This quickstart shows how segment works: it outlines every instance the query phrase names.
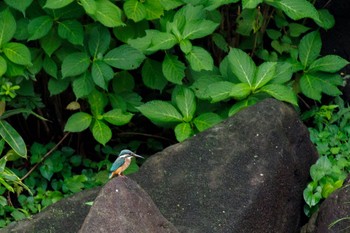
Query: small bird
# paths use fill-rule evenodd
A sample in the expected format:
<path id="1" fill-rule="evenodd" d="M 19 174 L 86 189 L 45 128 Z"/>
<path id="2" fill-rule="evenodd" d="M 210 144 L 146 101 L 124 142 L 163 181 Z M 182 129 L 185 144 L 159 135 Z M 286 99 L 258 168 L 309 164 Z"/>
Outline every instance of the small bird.
<path id="1" fill-rule="evenodd" d="M 122 176 L 122 172 L 124 172 L 129 166 L 131 162 L 132 157 L 137 157 L 145 159 L 141 156 L 136 154 L 129 150 L 125 149 L 126 150 L 122 150 L 118 156 L 119 157 L 115 160 L 110 169 L 109 179 L 113 178 L 115 176 Z"/>

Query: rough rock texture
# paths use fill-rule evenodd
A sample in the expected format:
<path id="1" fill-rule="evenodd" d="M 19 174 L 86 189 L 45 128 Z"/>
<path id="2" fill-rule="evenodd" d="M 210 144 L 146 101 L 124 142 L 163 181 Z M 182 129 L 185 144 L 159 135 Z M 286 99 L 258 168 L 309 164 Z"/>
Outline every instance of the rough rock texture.
<path id="1" fill-rule="evenodd" d="M 239 113 L 220 124 L 182 143 L 171 146 L 153 156 L 145 162 L 138 173 L 131 175 L 150 195 L 165 217 L 175 225 L 179 232 L 203 233 L 222 232 L 238 233 L 247 232 L 281 232 L 286 233 L 299 231 L 303 204 L 303 198 L 302 194 L 309 176 L 309 167 L 317 158 L 316 150 L 310 141 L 308 131 L 300 121 L 295 111 L 285 104 L 272 99 L 268 99 Z"/>
<path id="2" fill-rule="evenodd" d="M 48 207 L 43 211 L 33 216 L 32 219 L 24 220 L 14 223 L 6 227 L 7 228 L 0 229 L 0 233 L 7 233 L 11 232 L 22 233 L 76 233 L 80 228 L 91 206 L 84 203 L 94 200 L 99 190 L 98 188 L 95 188 L 78 193 L 71 197 L 65 198 L 54 204 Z"/>
<path id="3" fill-rule="evenodd" d="M 138 233 L 143 232 L 148 233 L 176 233 L 178 232 L 172 224 L 163 217 L 149 196 L 140 186 L 130 179 L 126 177 L 117 177 L 108 182 L 102 189 L 98 196 L 95 200 L 93 205 L 79 233 L 99 233 L 103 232 L 110 233 Z"/>
<path id="4" fill-rule="evenodd" d="M 343 233 L 350 232 L 350 175 L 347 180 L 344 184 L 343 188 L 337 190 L 333 193 L 322 203 L 318 212 L 313 215 L 308 224 L 304 226 L 301 232 L 304 233 Z"/>

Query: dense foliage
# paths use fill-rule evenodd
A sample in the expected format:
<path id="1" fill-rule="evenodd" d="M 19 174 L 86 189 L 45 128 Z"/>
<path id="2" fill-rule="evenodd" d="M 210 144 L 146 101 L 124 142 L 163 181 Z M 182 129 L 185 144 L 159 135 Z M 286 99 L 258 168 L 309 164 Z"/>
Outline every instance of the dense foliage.
<path id="1" fill-rule="evenodd" d="M 182 141 L 208 128 L 248 106 L 270 97 L 289 103 L 299 109 L 299 99 L 320 102 L 323 94 L 338 97 L 343 80 L 338 73 L 349 62 L 336 55 L 320 56 L 322 44 L 320 31 L 333 28 L 335 18 L 325 9 L 316 9 L 308 0 L 126 0 L 120 1 L 98 0 L 4 0 L 0 5 L 0 151 L 3 155 L 0 160 L 0 195 L 1 215 L 0 227 L 6 225 L 13 218 L 17 220 L 36 212 L 66 195 L 101 184 L 107 180 L 106 170 L 110 166 L 109 155 L 116 154 L 120 148 L 127 147 L 134 150 L 142 146 L 150 151 L 157 151 L 175 140 Z M 69 144 L 62 141 L 69 137 Z M 138 167 L 133 163 L 133 170 Z"/>

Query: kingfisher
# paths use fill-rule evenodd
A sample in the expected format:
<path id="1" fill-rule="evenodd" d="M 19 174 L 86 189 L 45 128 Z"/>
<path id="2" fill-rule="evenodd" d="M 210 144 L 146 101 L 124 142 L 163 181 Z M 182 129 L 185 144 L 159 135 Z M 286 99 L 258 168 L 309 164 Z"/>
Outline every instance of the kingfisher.
<path id="1" fill-rule="evenodd" d="M 113 178 L 115 176 L 122 176 L 122 172 L 124 172 L 129 166 L 131 162 L 132 157 L 136 157 L 143 158 L 143 159 L 145 158 L 129 150 L 125 149 L 121 151 L 117 158 L 112 165 L 112 166 L 110 169 L 109 179 Z"/>

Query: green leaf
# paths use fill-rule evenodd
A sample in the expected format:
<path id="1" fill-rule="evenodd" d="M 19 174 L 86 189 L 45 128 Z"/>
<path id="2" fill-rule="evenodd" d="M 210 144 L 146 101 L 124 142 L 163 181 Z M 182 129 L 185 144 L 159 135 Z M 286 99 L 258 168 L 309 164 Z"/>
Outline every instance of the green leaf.
<path id="1" fill-rule="evenodd" d="M 90 65 L 90 58 L 86 53 L 82 52 L 74 52 L 76 53 L 72 53 L 65 57 L 65 58 L 62 63 L 62 74 L 63 78 L 74 76 L 76 76 L 82 74 L 87 70 Z"/>
<path id="2" fill-rule="evenodd" d="M 92 121 L 92 117 L 90 114 L 83 112 L 79 112 L 75 113 L 69 117 L 66 124 L 64 128 L 64 131 L 73 132 L 81 132 L 88 128 L 90 125 Z"/>
<path id="3" fill-rule="evenodd" d="M 293 73 L 292 65 L 290 63 L 286 62 L 277 62 L 275 73 L 272 79 L 271 81 L 270 79 L 270 83 L 281 84 L 288 82 L 292 77 Z"/>
<path id="4" fill-rule="evenodd" d="M 48 89 L 50 93 L 50 96 L 56 95 L 61 93 L 67 89 L 70 83 L 70 80 L 67 79 L 63 80 L 53 79 L 51 78 L 48 83 Z"/>
<path id="5" fill-rule="evenodd" d="M 153 52 L 160 50 L 166 50 L 172 48 L 175 44 L 179 43 L 178 42 L 175 36 L 172 34 L 164 32 L 154 31 L 151 44 L 151 47 L 146 50 Z"/>
<path id="6" fill-rule="evenodd" d="M 84 32 L 82 24 L 76 20 L 64 20 L 66 21 L 59 22 L 58 29 L 58 34 L 61 38 L 66 39 L 71 43 L 75 45 L 83 45 L 84 36 Z"/>
<path id="7" fill-rule="evenodd" d="M 185 55 L 186 58 L 190 64 L 191 68 L 195 71 L 208 70 L 212 70 L 214 65 L 213 59 L 209 52 L 208 52 L 204 49 L 201 47 L 193 46 L 192 49 L 192 51 Z"/>
<path id="8" fill-rule="evenodd" d="M 95 58 L 97 58 L 105 53 L 108 49 L 110 44 L 111 38 L 111 36 L 108 30 L 108 28 L 98 25 L 93 28 L 90 33 L 88 43 L 89 50 L 91 55 Z"/>
<path id="9" fill-rule="evenodd" d="M 305 26 L 301 24 L 295 23 L 291 23 L 287 26 L 289 27 L 289 32 L 291 37 L 298 37 L 302 34 L 309 30 L 310 30 L 310 28 Z"/>
<path id="10" fill-rule="evenodd" d="M 324 93 L 331 96 L 337 96 L 342 94 L 342 92 L 336 87 L 343 84 L 343 78 L 338 74 L 337 74 L 317 73 L 312 76 L 319 82 L 323 93 Z"/>
<path id="11" fill-rule="evenodd" d="M 91 71 L 92 77 L 93 80 L 95 84 L 103 89 L 107 90 L 108 88 L 108 81 L 110 81 L 114 76 L 114 72 L 112 68 L 104 62 L 99 60 L 93 62 Z"/>
<path id="12" fill-rule="evenodd" d="M 28 25 L 28 32 L 31 36 L 27 39 L 30 40 L 35 40 L 43 37 L 48 34 L 51 29 L 53 24 L 53 20 L 50 16 L 46 15 L 44 16 L 40 16 L 31 20 L 29 24 Z"/>
<path id="13" fill-rule="evenodd" d="M 191 40 L 200 38 L 204 37 L 213 33 L 219 24 L 209 20 L 205 20 L 201 19 L 202 20 L 192 21 L 186 22 L 182 35 L 183 39 L 191 39 Z"/>
<path id="14" fill-rule="evenodd" d="M 308 67 L 312 62 L 316 60 L 316 59 L 320 54 L 322 43 L 321 39 L 320 34 L 318 31 L 314 31 L 306 35 L 301 39 L 298 50 L 299 50 L 299 58 L 304 68 Z"/>
<path id="15" fill-rule="evenodd" d="M 10 41 L 14 35 L 16 31 L 16 21 L 11 12 L 7 7 L 6 9 L 1 12 L 0 13 L 0 47 L 1 47 L 6 43 Z"/>
<path id="16" fill-rule="evenodd" d="M 256 73 L 255 78 L 253 82 L 253 87 L 254 89 L 258 89 L 263 86 L 267 83 L 274 77 L 276 68 L 276 62 L 263 62 L 258 68 Z"/>
<path id="17" fill-rule="evenodd" d="M 121 71 L 116 74 L 116 78 L 114 79 L 112 84 L 113 86 L 113 91 L 116 93 L 121 93 L 127 91 L 132 91 L 135 86 L 135 82 L 133 76 L 127 71 Z"/>
<path id="18" fill-rule="evenodd" d="M 97 141 L 101 144 L 104 145 L 110 140 L 112 136 L 112 132 L 110 128 L 103 122 L 99 120 L 95 120 L 93 125 L 92 128 L 93 137 L 94 137 L 96 141 Z"/>
<path id="19" fill-rule="evenodd" d="M 66 6 L 73 2 L 75 0 L 47 0 L 45 6 L 44 4 L 44 8 L 56 9 L 65 7 Z"/>
<path id="20" fill-rule="evenodd" d="M 54 165 L 52 161 L 53 160 L 48 159 L 47 160 L 46 159 L 42 165 L 41 165 L 39 169 L 42 176 L 48 180 L 49 181 L 50 181 L 54 173 Z"/>
<path id="21" fill-rule="evenodd" d="M 0 57 L 0 77 L 1 77 L 6 73 L 7 69 L 7 63 L 5 59 L 1 56 Z"/>
<path id="22" fill-rule="evenodd" d="M 169 54 L 166 54 L 164 60 L 162 64 L 162 71 L 166 79 L 171 82 L 177 84 L 181 85 L 182 84 L 182 80 L 185 76 L 185 71 L 186 67 L 184 63 L 183 65 L 183 62 L 179 61 L 177 56 Z"/>
<path id="23" fill-rule="evenodd" d="M 212 36 L 213 41 L 218 48 L 219 48 L 226 53 L 230 52 L 229 51 L 229 46 L 225 39 L 223 35 L 218 33 L 214 33 Z"/>
<path id="24" fill-rule="evenodd" d="M 40 39 L 40 45 L 47 55 L 50 56 L 60 47 L 62 43 L 62 39 L 58 36 L 57 32 L 56 32 L 53 27 L 50 32 L 47 35 Z"/>
<path id="25" fill-rule="evenodd" d="M 114 4 L 108 0 L 97 0 L 95 1 L 96 5 L 96 9 L 94 13 L 94 15 L 98 21 L 107 27 L 114 27 L 123 26 L 124 24 L 122 20 L 122 13 L 121 9 Z"/>
<path id="26" fill-rule="evenodd" d="M 147 59 L 142 68 L 142 78 L 144 85 L 152 89 L 161 90 L 163 90 L 167 83 L 167 81 L 164 76 L 162 70 L 162 66 L 160 62 L 154 60 L 148 59 Z"/>
<path id="27" fill-rule="evenodd" d="M 23 0 L 19 1 L 15 0 L 5 0 L 5 3 L 9 6 L 10 6 L 15 9 L 21 12 L 25 17 L 25 10 L 30 6 L 33 1 L 34 0 Z"/>
<path id="28" fill-rule="evenodd" d="M 140 112 L 154 123 L 157 124 L 169 124 L 178 123 L 182 122 L 182 117 L 180 113 L 178 112 L 174 106 L 167 102 L 158 100 L 154 100 L 144 104 L 137 108 Z"/>
<path id="29" fill-rule="evenodd" d="M 180 48 L 183 53 L 186 54 L 190 53 L 192 50 L 192 44 L 190 40 L 188 39 L 184 39 L 186 40 L 181 40 L 179 46 L 180 44 Z"/>
<path id="30" fill-rule="evenodd" d="M 288 16 L 292 19 L 294 20 L 298 20 L 304 18 L 311 18 L 316 21 L 319 20 L 318 12 L 317 11 L 315 7 L 309 2 L 305 0 L 283 0 L 275 1 L 269 0 L 264 2 L 271 5 L 283 11 Z"/>
<path id="31" fill-rule="evenodd" d="M 103 114 L 103 119 L 110 123 L 111 124 L 118 126 L 121 126 L 126 124 L 130 122 L 130 121 L 133 116 L 133 114 L 126 112 L 124 112 L 120 109 L 114 109 L 112 110 L 107 112 Z"/>
<path id="32" fill-rule="evenodd" d="M 146 19 L 149 20 L 158 19 L 163 15 L 164 11 L 164 9 L 161 3 L 160 4 L 160 0 L 147 0 L 149 1 L 144 1 L 143 5 L 145 6 L 146 12 Z"/>
<path id="33" fill-rule="evenodd" d="M 58 69 L 56 64 L 55 61 L 48 56 L 45 56 L 45 57 L 42 64 L 44 71 L 52 77 L 57 78 L 55 79 L 59 78 L 57 76 Z"/>
<path id="34" fill-rule="evenodd" d="M 317 78 L 310 74 L 307 74 L 307 73 L 303 75 L 302 76 L 299 83 L 301 91 L 306 97 L 319 101 L 321 100 L 321 92 L 322 88 L 321 84 Z"/>
<path id="35" fill-rule="evenodd" d="M 229 63 L 231 67 L 232 71 L 235 75 L 242 83 L 247 83 L 251 88 L 253 84 L 253 82 L 252 84 L 254 78 L 256 67 L 251 57 L 246 53 L 239 49 L 233 49 L 232 48 L 228 55 Z"/>
<path id="36" fill-rule="evenodd" d="M 27 156 L 27 150 L 26 145 L 23 139 L 19 133 L 7 122 L 3 120 L 0 120 L 0 135 L 15 152 L 20 156 L 24 158 L 28 157 Z"/>
<path id="37" fill-rule="evenodd" d="M 140 2 L 137 0 L 128 0 L 124 3 L 123 8 L 125 13 L 128 18 L 133 20 L 134 22 L 138 22 L 142 20 L 146 17 L 146 9 L 142 2 Z"/>
<path id="38" fill-rule="evenodd" d="M 94 87 L 94 84 L 90 72 L 85 72 L 80 76 L 74 79 L 72 83 L 72 85 L 73 91 L 77 99 L 87 96 L 91 93 Z"/>
<path id="39" fill-rule="evenodd" d="M 319 203 L 322 198 L 322 197 L 321 193 L 317 191 L 317 192 L 314 193 L 313 190 L 314 190 L 309 184 L 305 190 L 304 189 L 303 196 L 305 201 L 310 207 L 314 206 L 318 203 Z"/>
<path id="40" fill-rule="evenodd" d="M 91 110 L 92 113 L 94 117 L 98 117 L 103 114 L 104 109 L 108 103 L 108 100 L 106 95 L 96 90 L 93 90 L 88 96 L 88 100 Z"/>
<path id="41" fill-rule="evenodd" d="M 248 97 L 251 93 L 251 87 L 246 83 L 237 83 L 239 84 L 234 84 L 232 88 L 230 93 L 230 97 L 232 97 L 238 100 L 240 100 Z"/>
<path id="42" fill-rule="evenodd" d="M 222 119 L 218 114 L 214 113 L 204 113 L 195 118 L 193 122 L 197 129 L 201 132 L 221 122 L 222 120 Z"/>
<path id="43" fill-rule="evenodd" d="M 184 122 L 177 125 L 174 130 L 177 141 L 181 142 L 194 135 L 194 133 L 191 127 L 190 123 L 189 123 Z"/>
<path id="44" fill-rule="evenodd" d="M 318 9 L 319 16 L 319 20 L 315 21 L 319 26 L 326 30 L 330 29 L 335 26 L 335 21 L 334 16 L 327 10 L 329 9 L 320 9 L 319 11 Z"/>
<path id="45" fill-rule="evenodd" d="M 15 42 L 10 42 L 6 44 L 4 44 L 2 49 L 6 56 L 9 60 L 16 64 L 23 65 L 28 65 L 28 66 L 32 65 L 31 60 L 31 55 L 29 49 L 23 44 L 22 44 Z"/>
<path id="46" fill-rule="evenodd" d="M 228 99 L 230 96 L 232 89 L 234 85 L 233 83 L 226 81 L 220 81 L 208 85 L 207 89 L 206 90 L 207 95 L 211 98 L 211 102 L 213 103 Z"/>
<path id="47" fill-rule="evenodd" d="M 96 9 L 97 9 L 95 0 L 80 0 L 80 4 L 82 5 L 84 9 L 87 14 L 94 15 L 96 11 Z"/>
<path id="48" fill-rule="evenodd" d="M 263 2 L 263 0 L 242 0 L 242 5 L 243 9 L 248 8 L 256 8 L 259 4 Z"/>
<path id="49" fill-rule="evenodd" d="M 118 47 L 114 49 L 113 49 L 106 54 L 103 60 L 108 64 L 113 67 L 124 70 L 130 70 L 137 69 L 141 64 L 145 58 L 145 55 L 140 51 L 128 45 L 122 45 Z"/>
<path id="50" fill-rule="evenodd" d="M 196 109 L 196 99 L 194 94 L 192 90 L 188 88 L 180 86 L 178 86 L 174 89 L 172 94 L 176 104 L 182 115 L 185 122 L 190 122 L 194 116 Z"/>
<path id="51" fill-rule="evenodd" d="M 282 101 L 288 102 L 296 106 L 298 105 L 296 96 L 292 89 L 284 85 L 278 84 L 268 84 L 270 85 L 266 85 L 259 89 L 262 92 L 264 92 L 270 95 L 276 99 Z"/>
<path id="52" fill-rule="evenodd" d="M 258 101 L 258 99 L 249 97 L 248 98 L 238 102 L 233 105 L 229 110 L 228 116 L 230 117 L 234 115 L 240 111 L 244 109 L 257 103 Z"/>
<path id="53" fill-rule="evenodd" d="M 171 10 L 176 8 L 184 4 L 182 0 L 160 0 L 160 2 L 165 9 L 166 11 Z"/>
<path id="54" fill-rule="evenodd" d="M 333 73 L 333 72 L 337 72 L 349 64 L 349 62 L 339 56 L 335 55 L 327 55 L 325 56 L 320 58 L 316 60 L 312 63 L 311 64 L 308 70 L 309 72 L 314 71 L 321 71 Z"/>

